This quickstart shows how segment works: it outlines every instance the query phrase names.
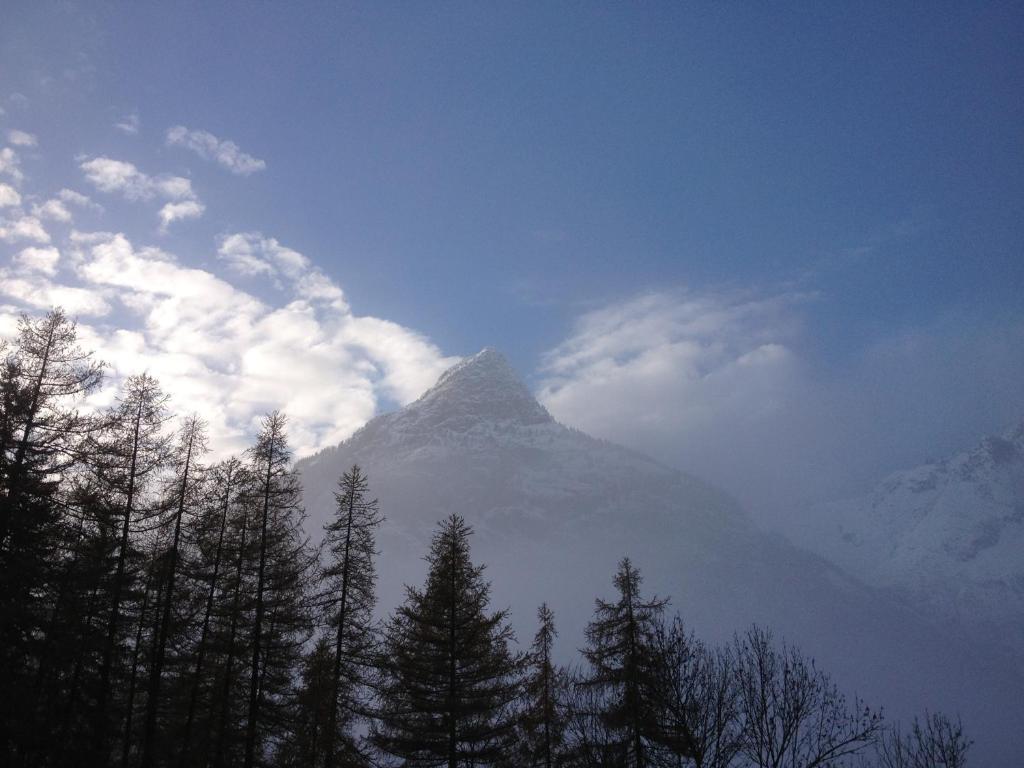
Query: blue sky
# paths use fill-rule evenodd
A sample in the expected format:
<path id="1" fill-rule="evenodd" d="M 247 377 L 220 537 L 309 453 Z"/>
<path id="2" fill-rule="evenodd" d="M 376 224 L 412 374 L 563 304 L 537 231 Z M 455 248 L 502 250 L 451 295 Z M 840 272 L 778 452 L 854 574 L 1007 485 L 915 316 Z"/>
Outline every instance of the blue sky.
<path id="1" fill-rule="evenodd" d="M 449 360 L 492 344 L 503 351 L 559 417 L 711 476 L 744 495 L 740 475 L 760 470 L 770 485 L 785 468 L 759 459 L 787 433 L 786 468 L 825 453 L 834 466 L 858 461 L 845 445 L 858 439 L 868 458 L 831 484 L 835 488 L 954 447 L 1024 415 L 1024 398 L 1009 380 L 1023 370 L 1024 210 L 1024 11 L 1014 3 L 698 4 L 562 4 L 112 3 L 82 4 L 6 3 L 0 37 L 0 125 L 22 178 L 1 178 L 23 199 L 8 209 L 7 241 L 0 241 L 8 314 L 42 305 L 41 280 L 103 295 L 106 312 L 81 317 L 103 347 L 125 330 L 152 335 L 156 300 L 87 268 L 101 242 L 82 233 L 122 233 L 133 254 L 202 270 L 264 304 L 263 314 L 304 300 L 320 334 L 348 334 L 320 387 L 362 403 L 350 413 L 305 420 L 304 447 L 327 444 L 376 411 L 412 398 Z M 15 236 L 12 225 L 64 188 L 90 197 L 67 222 L 35 215 L 51 241 Z M 248 274 L 219 249 L 240 232 L 249 251 L 277 265 Z M 140 175 L 114 185 L 85 164 L 97 159 L 131 164 Z M 61 261 L 52 274 L 29 269 L 24 247 L 57 248 Z M 309 274 L 343 292 L 343 303 L 307 295 Z M 242 410 L 223 416 L 223 430 L 240 440 L 249 418 Z M 285 271 L 281 248 L 305 256 L 303 278 Z M 182 347 L 145 337 L 153 357 Z M 209 159 L 226 141 L 238 148 L 222 164 Z M 162 228 L 158 214 L 168 203 L 184 207 Z M 247 400 L 260 408 L 278 391 L 271 388 Z M 13 143 L 11 130 L 27 133 L 35 144 Z"/>

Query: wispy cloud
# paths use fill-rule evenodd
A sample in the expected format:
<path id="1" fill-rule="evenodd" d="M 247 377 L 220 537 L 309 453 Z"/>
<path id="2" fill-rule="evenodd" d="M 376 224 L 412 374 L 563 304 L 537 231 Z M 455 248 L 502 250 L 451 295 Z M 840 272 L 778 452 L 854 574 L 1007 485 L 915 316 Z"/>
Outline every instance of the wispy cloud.
<path id="1" fill-rule="evenodd" d="M 114 123 L 114 127 L 118 130 L 129 135 L 134 135 L 138 133 L 140 126 L 140 118 L 138 112 L 134 111 L 126 114 L 116 122 Z"/>
<path id="2" fill-rule="evenodd" d="M 24 215 L 19 213 L 15 218 L 7 220 L 0 218 L 0 239 L 7 242 L 30 241 L 44 244 L 51 242 L 51 237 L 37 217 Z"/>
<path id="3" fill-rule="evenodd" d="M 20 160 L 17 153 L 11 147 L 5 147 L 0 150 L 0 175 L 7 175 L 16 182 L 21 182 L 24 177 L 20 167 Z"/>
<path id="4" fill-rule="evenodd" d="M 72 215 L 62 200 L 56 198 L 48 200 L 41 204 L 33 205 L 32 210 L 33 214 L 41 219 L 48 219 L 60 222 L 70 222 L 72 219 Z"/>
<path id="5" fill-rule="evenodd" d="M 15 146 L 26 147 L 33 147 L 37 146 L 37 136 L 20 130 L 13 129 L 8 131 L 8 139 L 11 144 Z"/>
<path id="6" fill-rule="evenodd" d="M 19 206 L 21 203 L 21 197 L 18 191 L 8 184 L 0 183 L 0 208 L 6 207 Z"/>
<path id="7" fill-rule="evenodd" d="M 286 282 L 291 285 L 297 294 L 306 300 L 328 302 L 340 310 L 347 309 L 342 290 L 330 280 L 303 255 L 282 245 L 275 238 L 267 238 L 257 232 L 229 234 L 221 238 L 217 256 L 225 261 L 233 271 L 246 276 L 265 275 L 271 277 L 279 288 Z"/>
<path id="8" fill-rule="evenodd" d="M 581 314 L 567 338 L 544 355 L 538 396 L 556 418 L 600 437 L 622 442 L 723 486 L 765 520 L 784 527 L 800 524 L 803 503 L 860 490 L 894 468 L 921 463 L 929 452 L 970 444 L 979 437 L 979 424 L 995 431 L 1020 418 L 1024 404 L 1018 383 L 1024 375 L 1024 327 L 1019 322 L 992 328 L 967 318 L 951 318 L 946 324 L 886 335 L 847 362 L 838 374 L 826 374 L 816 360 L 810 318 L 818 298 L 797 292 L 652 292 Z"/>
<path id="9" fill-rule="evenodd" d="M 129 200 L 148 200 L 159 197 L 167 201 L 159 210 L 160 230 L 165 231 L 170 224 L 179 220 L 200 217 L 206 209 L 192 188 L 190 180 L 184 177 L 171 175 L 151 176 L 141 171 L 132 163 L 101 156 L 81 160 L 80 165 L 87 181 L 101 191 L 120 194 Z"/>
<path id="10" fill-rule="evenodd" d="M 244 176 L 266 169 L 266 162 L 244 152 L 233 141 L 221 139 L 206 130 L 191 130 L 183 126 L 174 126 L 168 130 L 166 138 L 167 144 L 171 146 L 182 146 L 194 152 L 203 158 L 215 162 L 235 174 Z"/>
<path id="11" fill-rule="evenodd" d="M 165 232 L 171 223 L 181 220 L 197 218 L 201 217 L 205 210 L 205 206 L 197 200 L 183 200 L 185 201 L 167 203 L 157 212 L 161 222 L 160 229 Z"/>

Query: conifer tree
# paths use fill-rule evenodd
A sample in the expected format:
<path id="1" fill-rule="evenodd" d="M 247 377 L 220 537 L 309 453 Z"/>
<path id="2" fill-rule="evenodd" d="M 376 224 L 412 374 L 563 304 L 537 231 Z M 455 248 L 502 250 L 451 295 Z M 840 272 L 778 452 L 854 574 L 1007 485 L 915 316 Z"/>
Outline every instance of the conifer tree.
<path id="1" fill-rule="evenodd" d="M 581 716 L 595 716 L 601 720 L 604 728 L 614 738 L 605 750 L 615 756 L 618 763 L 629 768 L 644 768 L 652 764 L 656 749 L 653 742 L 657 727 L 654 693 L 658 672 L 653 642 L 655 632 L 667 601 L 657 599 L 645 600 L 640 596 L 641 575 L 627 557 L 620 562 L 613 582 L 619 595 L 615 602 L 596 601 L 595 616 L 586 629 L 587 644 L 583 652 L 591 672 L 578 684 L 596 691 L 595 698 L 604 704 L 596 713 Z"/>
<path id="2" fill-rule="evenodd" d="M 179 751 L 179 766 L 189 765 L 195 727 L 204 690 L 209 697 L 213 692 L 212 678 L 207 667 L 207 657 L 211 649 L 211 633 L 215 631 L 215 609 L 223 607 L 215 605 L 218 592 L 224 597 L 223 572 L 227 563 L 228 536 L 232 510 L 238 507 L 240 491 L 246 482 L 245 469 L 238 457 L 232 457 L 212 467 L 209 476 L 208 491 L 202 499 L 204 507 L 196 525 L 196 554 L 195 577 L 201 591 L 205 593 L 199 637 L 193 650 L 194 664 L 189 685 L 184 730 Z M 203 733 L 210 733 L 207 727 Z"/>
<path id="3" fill-rule="evenodd" d="M 223 592 L 227 601 L 223 618 L 227 624 L 219 640 L 221 661 L 218 684 L 215 699 L 216 719 L 211 718 L 209 735 L 215 730 L 212 766 L 222 768 L 225 764 L 234 763 L 229 754 L 235 739 L 235 723 L 241 719 L 235 716 L 235 702 L 243 696 L 237 677 L 241 661 L 248 647 L 245 641 L 249 600 L 246 596 L 251 586 L 247 581 L 245 567 L 253 549 L 251 489 L 255 484 L 248 467 L 245 468 L 247 484 L 236 514 L 231 522 L 233 569 Z"/>
<path id="4" fill-rule="evenodd" d="M 102 365 L 78 347 L 76 325 L 58 308 L 39 319 L 22 316 L 14 346 L 4 353 L 0 370 L 0 691 L 0 750 L 19 752 L 38 714 L 30 704 L 38 699 L 34 681 L 39 663 L 51 651 L 45 631 L 55 580 L 61 569 L 64 517 L 61 512 L 59 477 L 73 466 L 81 439 L 93 424 L 74 409 L 79 400 L 101 384 Z"/>
<path id="5" fill-rule="evenodd" d="M 368 479 L 357 464 L 342 475 L 336 495 L 336 518 L 325 527 L 324 545 L 328 553 L 329 562 L 323 573 L 323 580 L 327 589 L 325 600 L 329 628 L 332 632 L 333 658 L 330 689 L 333 705 L 329 707 L 324 742 L 324 766 L 353 765 L 365 760 L 351 725 L 365 708 L 357 698 L 365 684 L 375 642 L 372 619 L 375 596 L 375 531 L 382 520 L 377 500 L 368 498 Z"/>
<path id="6" fill-rule="evenodd" d="M 308 580 L 315 558 L 302 531 L 301 488 L 296 474 L 290 465 L 291 455 L 285 432 L 286 419 L 282 413 L 274 412 L 264 418 L 261 432 L 254 447 L 249 452 L 253 485 L 251 495 L 257 525 L 255 543 L 258 549 L 255 567 L 256 579 L 244 765 L 251 768 L 283 729 L 303 646 L 311 632 L 310 602 L 308 598 Z"/>
<path id="7" fill-rule="evenodd" d="M 508 647 L 513 638 L 505 610 L 489 613 L 490 584 L 483 579 L 483 568 L 470 561 L 469 537 L 472 531 L 462 518 L 454 514 L 441 523 L 427 556 L 429 573 L 423 590 L 407 587 L 406 602 L 397 609 L 386 630 L 385 651 L 382 661 L 381 705 L 371 738 L 384 752 L 402 759 L 405 766 L 491 766 L 512 752 L 515 720 L 512 704 L 520 694 L 520 675 L 524 660 Z"/>
<path id="8" fill-rule="evenodd" d="M 117 403 L 108 414 L 96 449 L 97 475 L 117 499 L 121 518 L 116 568 L 111 587 L 110 605 L 106 628 L 107 632 L 101 664 L 95 727 L 97 760 L 107 759 L 108 710 L 122 624 L 123 601 L 132 575 L 126 568 L 135 555 L 131 534 L 134 518 L 145 521 L 156 513 L 147 503 L 147 486 L 165 466 L 168 458 L 168 440 L 162 429 L 168 417 L 166 396 L 155 379 L 145 373 L 127 378 Z"/>
<path id="9" fill-rule="evenodd" d="M 199 501 L 198 495 L 203 469 L 199 463 L 207 449 L 205 423 L 194 415 L 186 420 L 179 431 L 178 444 L 173 454 L 174 472 L 169 487 L 168 506 L 171 512 L 169 519 L 164 522 L 171 527 L 170 546 L 166 555 L 166 570 L 163 581 L 163 592 L 160 603 L 161 608 L 154 637 L 155 641 L 150 668 L 142 752 L 140 766 L 148 768 L 153 764 L 158 714 L 161 702 L 165 660 L 168 638 L 172 631 L 172 610 L 177 598 L 175 590 L 179 568 L 183 518 L 187 509 L 195 510 Z"/>
<path id="10" fill-rule="evenodd" d="M 315 646 L 303 659 L 301 670 L 301 682 L 296 698 L 295 728 L 290 741 L 282 745 L 276 756 L 275 764 L 281 768 L 316 768 L 325 762 L 325 736 L 327 732 L 333 687 L 333 675 L 334 653 L 329 635 L 324 634 L 319 637 Z M 339 760 L 342 765 L 351 764 Z"/>
<path id="11" fill-rule="evenodd" d="M 557 636 L 553 613 L 546 603 L 540 606 L 537 616 L 539 624 L 528 658 L 528 670 L 524 687 L 525 707 L 520 719 L 518 757 L 516 764 L 531 768 L 552 768 L 562 763 L 565 739 L 565 694 L 568 682 L 566 672 L 553 663 L 552 652 L 554 641 Z"/>

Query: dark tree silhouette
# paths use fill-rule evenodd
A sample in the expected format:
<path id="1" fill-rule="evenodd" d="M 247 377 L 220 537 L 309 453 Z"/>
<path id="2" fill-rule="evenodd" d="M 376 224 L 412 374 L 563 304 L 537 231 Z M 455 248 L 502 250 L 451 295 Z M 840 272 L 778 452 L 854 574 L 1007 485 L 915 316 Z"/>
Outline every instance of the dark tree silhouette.
<path id="1" fill-rule="evenodd" d="M 967 754 L 972 742 L 965 737 L 960 719 L 955 722 L 940 713 L 928 713 L 922 722 L 915 718 L 909 733 L 904 734 L 898 725 L 888 730 L 879 738 L 877 748 L 877 763 L 880 768 L 964 768 L 967 764 Z"/>
<path id="2" fill-rule="evenodd" d="M 359 466 L 354 466 L 339 479 L 339 489 L 336 495 L 336 518 L 325 527 L 324 545 L 329 559 L 323 575 L 327 591 L 325 599 L 328 626 L 333 632 L 333 660 L 331 678 L 331 702 L 324 740 L 324 767 L 329 768 L 338 764 L 351 765 L 366 762 L 352 724 L 367 707 L 358 700 L 359 692 L 365 688 L 368 670 L 375 647 L 375 637 L 372 624 L 376 581 L 374 558 L 376 554 L 374 532 L 382 520 L 376 499 L 370 499 L 368 481 Z M 344 759 L 337 758 L 340 751 Z"/>
<path id="3" fill-rule="evenodd" d="M 567 673 L 553 662 L 553 646 L 557 633 L 553 613 L 545 603 L 538 610 L 537 616 L 539 625 L 528 656 L 528 663 L 524 686 L 524 707 L 520 717 L 518 754 L 514 764 L 533 768 L 550 768 L 561 764 L 565 750 Z"/>
<path id="4" fill-rule="evenodd" d="M 710 648 L 686 630 L 677 616 L 671 623 L 659 625 L 654 637 L 658 673 L 655 679 L 654 696 L 657 718 L 656 741 L 661 749 L 675 758 L 684 758 L 696 768 L 727 768 L 736 762 L 744 739 L 743 723 L 739 712 L 739 695 L 734 657 L 731 648 L 717 649 Z"/>
<path id="5" fill-rule="evenodd" d="M 842 758 L 857 754 L 873 743 L 881 728 L 881 716 L 858 699 L 848 702 L 828 676 L 792 646 L 775 647 L 771 634 L 755 626 L 735 641 L 740 708 L 746 727 L 743 752 L 748 761 L 759 768 L 811 768 L 834 765 Z"/>
<path id="6" fill-rule="evenodd" d="M 442 522 L 427 556 L 429 572 L 424 589 L 408 587 L 405 603 L 397 609 L 386 630 L 385 651 L 382 661 L 381 705 L 371 738 L 384 752 L 402 759 L 407 766 L 436 766 L 493 765 L 512 750 L 515 718 L 511 707 L 519 694 L 523 659 L 508 648 L 514 637 L 506 622 L 506 611 L 488 612 L 490 587 L 483 577 L 483 567 L 472 565 L 468 541 L 472 530 L 455 514 Z"/>
<path id="7" fill-rule="evenodd" d="M 586 714 L 600 718 L 608 732 L 614 735 L 614 742 L 607 747 L 610 753 L 617 755 L 622 765 L 639 768 L 651 765 L 657 732 L 657 714 L 654 696 L 658 673 L 657 658 L 653 643 L 658 624 L 667 601 L 657 599 L 645 600 L 640 596 L 641 574 L 626 557 L 620 563 L 614 578 L 614 584 L 619 596 L 615 603 L 597 599 L 594 617 L 586 629 L 587 646 L 582 651 L 591 671 L 577 684 L 601 691 L 605 695 L 592 698 L 605 704 L 600 711 Z"/>
<path id="8" fill-rule="evenodd" d="M 109 730 L 108 708 L 111 697 L 113 667 L 117 663 L 119 636 L 121 630 L 122 602 L 131 574 L 126 573 L 126 567 L 132 556 L 132 516 L 150 517 L 154 512 L 144 504 L 144 493 L 149 483 L 164 467 L 168 459 L 168 440 L 162 430 L 168 418 L 167 399 L 156 380 L 146 374 L 127 378 L 117 404 L 108 413 L 101 438 L 96 447 L 98 476 L 119 501 L 122 517 L 116 569 L 112 583 L 106 640 L 101 665 L 95 728 L 97 758 L 102 761 L 107 758 Z"/>

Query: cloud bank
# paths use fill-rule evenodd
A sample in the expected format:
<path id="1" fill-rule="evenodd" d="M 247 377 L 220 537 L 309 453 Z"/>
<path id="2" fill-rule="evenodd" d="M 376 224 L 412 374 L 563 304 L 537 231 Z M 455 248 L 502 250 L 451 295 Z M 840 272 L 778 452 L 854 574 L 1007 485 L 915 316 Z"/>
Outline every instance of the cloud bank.
<path id="1" fill-rule="evenodd" d="M 539 397 L 556 418 L 592 434 L 626 444 L 721 485 L 734 494 L 766 524 L 784 527 L 798 525 L 806 504 L 858 491 L 893 470 L 969 446 L 987 430 L 998 430 L 1024 416 L 1024 398 L 1018 385 L 1024 375 L 1024 324 L 1014 320 L 993 328 L 964 317 L 884 338 L 867 348 L 837 373 L 826 376 L 814 354 L 810 326 L 815 301 L 827 299 L 799 293 L 779 294 L 660 292 L 615 303 L 580 316 L 568 337 L 543 357 Z"/>
<path id="2" fill-rule="evenodd" d="M 156 247 L 136 246 L 124 234 L 72 232 L 69 238 L 70 276 L 53 281 L 60 255 L 55 249 L 25 249 L 14 260 L 14 267 L 4 275 L 3 293 L 21 304 L 41 310 L 56 302 L 81 317 L 82 341 L 111 366 L 110 382 L 91 404 L 97 408 L 111 401 L 119 379 L 145 370 L 157 376 L 172 395 L 178 413 L 196 411 L 210 420 L 212 436 L 221 452 L 244 448 L 263 412 L 281 407 L 290 417 L 292 444 L 301 455 L 337 443 L 374 415 L 383 400 L 407 403 L 432 384 L 444 369 L 455 362 L 416 332 L 382 319 L 354 315 L 342 299 L 342 293 L 306 257 L 254 232 L 227 236 L 225 243 L 249 242 L 260 252 L 273 251 L 287 268 L 286 302 L 271 306 L 209 271 L 185 266 L 171 254 Z M 11 307 L 0 327 L 11 327 Z M 73 278 L 79 286 L 66 285 Z"/>

